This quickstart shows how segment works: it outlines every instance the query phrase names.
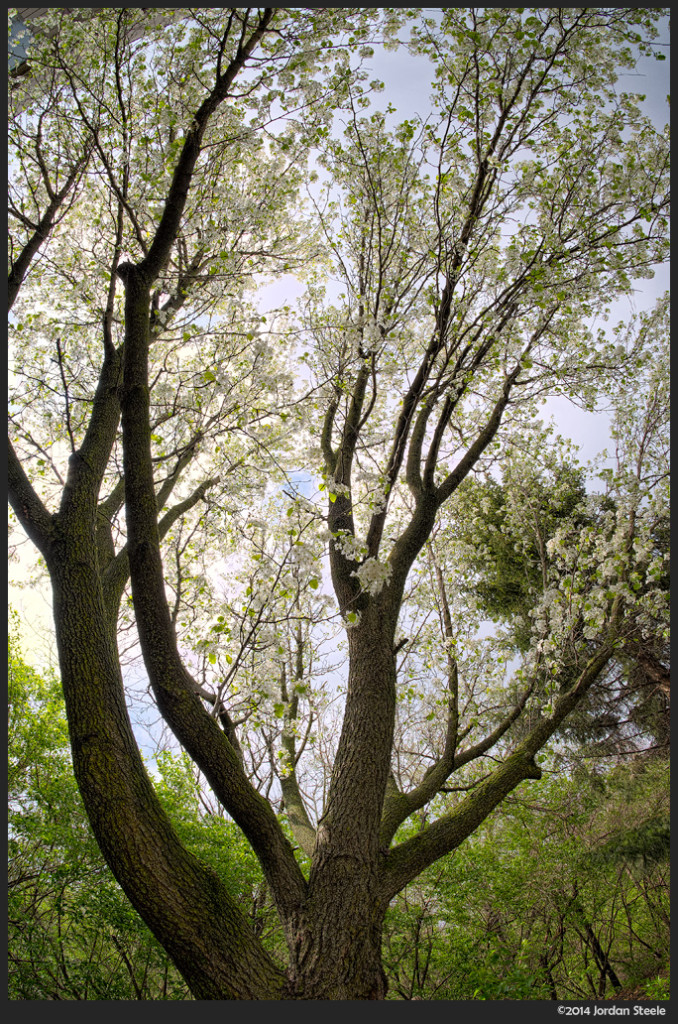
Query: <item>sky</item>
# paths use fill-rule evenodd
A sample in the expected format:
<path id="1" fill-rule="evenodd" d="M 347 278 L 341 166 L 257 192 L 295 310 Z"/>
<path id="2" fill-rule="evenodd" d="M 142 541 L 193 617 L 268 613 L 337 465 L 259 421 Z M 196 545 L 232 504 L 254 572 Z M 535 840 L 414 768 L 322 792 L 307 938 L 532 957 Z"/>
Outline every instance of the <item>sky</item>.
<path id="1" fill-rule="evenodd" d="M 17 550 L 17 561 L 9 566 L 10 577 L 9 600 L 21 615 L 26 659 L 37 667 L 56 664 L 52 635 L 51 604 L 49 586 L 27 587 L 27 578 L 36 557 L 27 541 Z M 369 65 L 370 78 L 379 77 L 385 84 L 385 90 L 376 96 L 375 105 L 382 108 L 388 101 L 396 108 L 398 121 L 416 114 L 425 115 L 429 108 L 429 65 L 425 60 L 413 57 L 403 49 L 391 53 L 378 47 Z M 552 416 L 559 432 L 571 438 L 580 449 L 580 459 L 585 463 L 610 443 L 606 417 L 579 410 L 564 398 L 550 399 L 544 411 L 545 418 Z M 669 60 L 660 61 L 645 56 L 640 61 L 633 76 L 620 76 L 619 89 L 646 94 L 644 106 L 659 128 L 668 120 Z M 615 303 L 611 323 L 627 318 L 630 314 L 650 307 L 668 286 L 668 270 L 662 267 L 653 280 L 643 280 L 630 301 Z M 298 282 L 289 279 L 264 289 L 259 299 L 261 310 L 288 302 L 303 291 Z M 668 54 L 668 26 L 664 27 L 657 48 Z"/>

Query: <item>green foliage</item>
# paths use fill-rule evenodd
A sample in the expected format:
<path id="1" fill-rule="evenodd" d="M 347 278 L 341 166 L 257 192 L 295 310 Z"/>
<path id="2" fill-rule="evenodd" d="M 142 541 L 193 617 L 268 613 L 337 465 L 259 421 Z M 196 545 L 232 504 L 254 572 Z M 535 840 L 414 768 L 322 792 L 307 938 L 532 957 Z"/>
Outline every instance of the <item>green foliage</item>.
<path id="1" fill-rule="evenodd" d="M 202 808 L 199 783 L 194 765 L 186 753 L 176 754 L 166 751 L 157 756 L 156 761 L 159 777 L 156 782 L 156 790 L 183 844 L 203 862 L 215 870 L 250 920 L 258 937 L 262 940 L 272 955 L 280 954 L 282 950 L 279 923 L 272 905 L 258 860 L 239 828 L 223 816 Z"/>
<path id="2" fill-rule="evenodd" d="M 15 613 L 11 613 L 8 653 L 8 736 L 9 750 L 8 773 L 8 792 L 11 800 L 19 800 L 35 775 L 42 775 L 44 783 L 49 783 L 51 777 L 59 774 L 68 758 L 67 750 L 68 736 L 67 725 L 63 714 L 59 683 L 53 675 L 43 679 L 15 655 L 17 644 L 18 621 Z"/>
<path id="3" fill-rule="evenodd" d="M 581 467 L 562 462 L 549 472 L 527 471 L 524 464 L 508 471 L 502 484 L 488 476 L 484 481 L 469 480 L 464 490 L 460 537 L 471 549 L 470 568 L 474 574 L 473 589 L 483 613 L 489 618 L 503 620 L 526 614 L 534 603 L 536 594 L 543 588 L 545 551 L 556 530 L 565 523 L 581 525 L 588 521 L 584 475 Z M 516 626 L 516 641 L 522 650 L 529 644 L 529 635 Z"/>
<path id="4" fill-rule="evenodd" d="M 670 980 L 668 976 L 659 976 L 646 982 L 643 987 L 644 992 L 648 999 L 657 1000 L 666 1000 L 670 999 Z"/>
<path id="5" fill-rule="evenodd" d="M 64 707 L 58 679 L 52 675 L 43 678 L 23 661 L 16 636 L 10 634 L 8 652 L 9 699 L 8 796 L 9 837 L 8 841 L 9 995 L 10 999 L 190 999 L 187 988 L 166 955 L 132 907 L 105 864 L 90 830 L 72 772 Z"/>
<path id="6" fill-rule="evenodd" d="M 8 801 L 9 831 L 8 860 L 9 882 L 9 989 L 10 999 L 102 999 L 185 1000 L 192 996 L 166 954 L 127 899 L 105 863 L 90 830 L 71 767 L 65 714 L 59 681 L 53 674 L 44 678 L 23 662 L 16 635 L 10 635 L 8 651 L 9 699 Z M 234 822 L 201 811 L 198 786 L 188 757 L 165 752 L 157 756 L 157 791 L 186 847 L 217 871 L 250 918 L 257 933 L 274 954 L 279 947 L 280 937 L 257 859 Z"/>
<path id="7" fill-rule="evenodd" d="M 648 998 L 667 998 L 656 993 L 667 991 L 669 936 L 668 783 L 666 766 L 656 762 L 637 768 L 620 767 L 605 777 L 578 773 L 576 778 L 545 778 L 531 803 L 516 799 L 453 854 L 409 887 L 390 909 L 385 932 L 385 963 L 393 978 L 393 998 L 450 999 L 595 999 L 641 988 Z"/>

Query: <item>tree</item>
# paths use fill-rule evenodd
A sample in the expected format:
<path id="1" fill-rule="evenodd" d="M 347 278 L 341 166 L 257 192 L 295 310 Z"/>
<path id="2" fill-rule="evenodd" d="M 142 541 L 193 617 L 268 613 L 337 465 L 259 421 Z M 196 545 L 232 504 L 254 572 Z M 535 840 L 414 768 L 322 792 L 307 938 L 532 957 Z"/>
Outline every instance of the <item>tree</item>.
<path id="1" fill-rule="evenodd" d="M 531 639 L 530 613 L 537 595 L 547 591 L 554 575 L 551 554 L 559 528 L 564 528 L 569 536 L 583 527 L 607 535 L 610 513 L 617 511 L 613 488 L 587 495 L 582 469 L 549 456 L 545 467 L 540 466 L 535 453 L 512 458 L 504 467 L 502 485 L 490 476 L 482 482 L 470 481 L 456 510 L 455 531 L 466 551 L 466 563 L 474 571 L 467 584 L 484 614 L 505 624 L 519 651 L 528 650 Z M 624 671 L 622 683 L 595 689 L 568 720 L 566 733 L 577 740 L 578 755 L 638 754 L 668 756 L 669 742 L 668 714 L 670 693 L 668 687 L 669 651 L 659 631 L 652 631 L 652 639 L 639 637 L 619 655 Z M 658 509 L 652 530 L 654 548 L 667 552 L 664 541 L 668 523 Z M 617 443 L 623 439 L 618 419 L 612 427 Z M 664 431 L 668 437 L 668 404 L 663 402 Z M 549 431 L 537 433 L 538 441 L 546 447 Z M 651 398 L 648 416 L 658 415 Z"/>
<path id="2" fill-rule="evenodd" d="M 8 648 L 9 710 L 8 780 L 9 994 L 11 999 L 89 1000 L 104 999 L 142 1000 L 190 998 L 190 991 L 161 946 L 131 906 L 104 861 L 93 836 L 73 777 L 64 704 L 58 678 L 41 676 L 24 663 L 13 628 Z M 264 941 L 275 950 L 280 943 L 256 858 L 236 827 L 222 817 L 200 812 L 197 782 L 184 757 L 165 752 L 156 757 L 155 788 L 183 843 L 216 871 Z M 225 845 L 229 849 L 228 861 L 220 855 Z"/>
<path id="3" fill-rule="evenodd" d="M 617 654 L 640 633 L 664 630 L 663 561 L 648 539 L 663 493 L 659 444 L 631 444 L 639 470 L 600 544 L 574 521 L 559 532 L 552 573 L 572 584 L 569 603 L 537 598 L 530 646 L 513 674 L 498 672 L 472 641 L 475 609 L 462 607 L 459 571 L 442 542 L 465 479 L 505 456 L 544 396 L 559 390 L 591 402 L 652 353 L 593 332 L 585 323 L 666 256 L 666 139 L 641 114 L 636 97 L 615 92 L 616 75 L 650 47 L 662 9 L 446 9 L 436 22 L 411 9 L 187 9 L 170 25 L 156 26 L 143 9 L 99 9 L 83 24 L 50 9 L 29 54 L 29 72 L 11 84 L 10 274 L 14 355 L 9 473 L 12 510 L 44 560 L 53 588 L 55 629 L 75 776 L 97 842 L 117 881 L 199 999 L 381 999 L 386 993 L 380 941 L 387 906 L 422 871 L 457 848 L 521 782 L 542 776 L 536 757 L 585 697 L 609 676 Z M 182 843 L 145 770 L 130 724 L 118 640 L 129 578 L 133 621 L 156 708 L 257 856 L 286 938 L 285 967 L 268 952 L 222 879 Z M 346 686 L 336 745 L 325 741 L 327 787 L 317 817 L 305 801 L 302 753 L 323 708 L 309 690 L 319 669 L 318 636 L 328 609 L 318 592 L 325 556 L 348 651 Z M 400 24 L 412 26 L 410 48 L 434 65 L 434 115 L 389 128 L 391 112 L 367 114 L 366 73 L 350 66 L 376 34 L 393 46 Z M 296 319 L 288 307 L 267 322 L 247 296 L 258 276 L 307 269 L 308 297 Z M 234 540 L 251 579 L 239 609 L 219 595 L 209 568 Z M 430 698 L 448 710 L 444 732 L 411 726 L 419 752 L 405 764 L 400 757 L 408 691 L 417 709 Z M 278 525 L 237 517 L 270 483 L 279 487 L 268 503 Z M 313 153 L 319 177 L 306 222 L 293 211 Z M 302 495 L 299 471 L 314 472 L 318 462 L 326 508 Z M 433 584 L 442 630 L 417 628 Z M 342 294 L 326 298 L 323 265 L 340 278 Z M 331 134 L 331 115 L 341 107 L 347 123 L 343 138 Z M 278 775 L 293 842 L 276 813 Z M 422 828 L 402 840 L 397 830 L 417 813 Z M 445 799 L 428 821 L 425 808 L 442 793 Z M 268 786 L 258 778 L 268 753 Z M 293 372 L 303 342 L 302 377 Z"/>

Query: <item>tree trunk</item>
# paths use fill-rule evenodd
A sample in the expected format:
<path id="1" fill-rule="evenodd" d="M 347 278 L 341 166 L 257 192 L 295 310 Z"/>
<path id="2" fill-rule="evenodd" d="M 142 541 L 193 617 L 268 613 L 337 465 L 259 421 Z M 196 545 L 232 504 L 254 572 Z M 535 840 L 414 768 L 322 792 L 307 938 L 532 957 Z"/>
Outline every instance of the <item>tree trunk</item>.
<path id="1" fill-rule="evenodd" d="M 385 998 L 387 984 L 381 961 L 381 934 L 385 909 L 380 883 L 385 851 L 380 850 L 379 833 L 385 789 L 389 773 L 394 723 L 396 674 L 392 642 L 393 630 L 375 601 L 365 607 L 360 624 L 348 630 L 350 661 L 345 714 L 324 815 L 318 825 L 309 884 L 309 894 L 298 929 L 291 973 L 291 989 L 294 998 L 355 1000 Z"/>
<path id="2" fill-rule="evenodd" d="M 56 525 L 56 538 L 48 561 L 53 585 L 54 619 L 76 780 L 96 839 L 109 866 L 133 906 L 160 941 L 198 999 L 281 999 L 284 975 L 265 952 L 216 875 L 184 849 L 158 801 L 135 742 L 127 710 L 115 639 L 117 619 L 106 607 L 98 569 L 93 536 L 83 543 L 83 517 L 73 517 L 68 527 Z"/>
<path id="3" fill-rule="evenodd" d="M 365 872 L 355 872 L 353 863 L 345 861 L 333 864 L 327 872 L 326 885 L 318 885 L 299 924 L 297 944 L 289 974 L 289 998 L 308 1000 L 377 1000 L 386 998 L 387 980 L 382 966 L 381 949 L 383 911 L 370 892 L 363 888 Z"/>

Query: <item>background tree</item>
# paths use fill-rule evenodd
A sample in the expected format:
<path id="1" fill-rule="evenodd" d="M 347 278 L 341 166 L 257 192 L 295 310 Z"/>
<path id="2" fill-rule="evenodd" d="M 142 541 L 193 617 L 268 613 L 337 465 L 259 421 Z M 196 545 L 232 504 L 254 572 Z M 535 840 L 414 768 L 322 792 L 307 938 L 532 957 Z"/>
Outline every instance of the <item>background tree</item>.
<path id="1" fill-rule="evenodd" d="M 635 97 L 615 92 L 616 77 L 652 39 L 660 9 L 447 9 L 436 23 L 405 9 L 190 9 L 170 26 L 154 26 L 142 9 L 101 9 L 82 27 L 59 8 L 49 12 L 11 106 L 15 234 L 12 267 L 31 264 L 13 307 L 15 373 L 11 398 L 10 497 L 18 520 L 45 560 L 53 589 L 55 626 L 75 776 L 97 842 L 116 879 L 198 999 L 379 999 L 387 994 L 380 945 L 388 904 L 423 871 L 459 846 L 523 780 L 542 777 L 535 758 L 589 693 L 614 674 L 620 650 L 665 628 L 664 555 L 649 540 L 663 496 L 664 469 L 644 471 L 661 458 L 661 416 L 648 423 L 642 444 L 629 416 L 629 446 L 614 482 L 620 497 L 602 536 L 572 520 L 554 538 L 551 581 L 570 579 L 567 597 L 555 602 L 551 586 L 536 594 L 530 645 L 511 672 L 491 670 L 500 636 L 483 649 L 472 637 L 476 608 L 462 608 L 457 569 L 434 551 L 465 479 L 506 457 L 505 438 L 519 434 L 544 396 L 558 390 L 594 398 L 630 361 L 626 348 L 586 327 L 585 321 L 665 257 L 666 139 L 642 116 Z M 138 640 L 157 709 L 259 860 L 286 941 L 287 963 L 282 967 L 216 871 L 184 843 L 147 774 L 131 730 L 117 640 L 119 608 L 129 578 Z M 220 553 L 236 503 L 243 505 L 272 479 L 287 483 L 295 560 L 252 539 L 238 554 L 266 556 L 270 587 L 224 616 L 213 637 L 239 636 L 233 677 L 217 677 L 218 643 L 185 642 L 203 620 L 214 582 L 204 570 Z M 316 821 L 303 802 L 299 716 L 318 704 L 299 700 L 317 657 L 312 651 L 323 610 L 312 598 L 324 555 L 347 639 L 347 684 L 322 809 Z M 434 115 L 389 129 L 385 114 L 360 115 L 368 96 L 350 63 L 378 19 L 387 41 L 403 17 L 413 23 L 411 48 L 434 64 Z M 399 695 L 407 663 L 431 670 L 442 664 L 447 725 L 399 771 Z M 296 322 L 289 311 L 268 329 L 246 296 L 254 274 L 320 266 L 318 251 L 341 280 L 342 293 L 330 303 L 315 279 Z M 267 751 L 279 743 L 280 781 L 293 841 L 282 825 L 237 731 L 259 722 Z M 321 141 L 319 167 L 332 185 L 326 202 L 316 194 L 315 236 L 291 212 L 310 152 Z M 422 565 L 432 567 L 442 628 L 427 660 L 407 636 L 425 601 Z M 69 176 L 70 207 L 31 253 L 37 214 Z M 318 468 L 327 507 L 302 495 L 294 474 Z M 256 713 L 233 718 L 246 660 Z M 295 337 L 305 341 L 307 374 L 299 392 L 291 371 Z M 82 141 L 82 157 L 64 164 L 62 122 Z M 342 103 L 348 120 L 342 140 L 329 135 L 330 114 Z M 276 698 L 251 684 L 263 668 L 276 674 Z M 216 670 L 196 679 L 193 646 Z M 417 813 L 422 828 L 401 840 L 397 830 Z M 272 650 L 276 628 L 287 636 Z"/>
<path id="2" fill-rule="evenodd" d="M 520 650 L 528 649 L 531 638 L 530 613 L 538 593 L 544 594 L 552 583 L 552 551 L 559 530 L 588 529 L 605 533 L 626 484 L 609 468 L 601 473 L 604 491 L 586 494 L 583 468 L 566 462 L 549 445 L 548 432 L 537 431 L 530 447 L 517 452 L 502 466 L 503 484 L 489 476 L 482 482 L 470 481 L 456 511 L 454 530 L 472 572 L 467 585 L 477 600 L 481 613 L 504 624 Z M 610 689 L 603 687 L 592 693 L 568 722 L 567 731 L 576 737 L 586 753 L 597 749 L 600 756 L 637 753 L 640 748 L 650 755 L 667 756 L 669 741 L 668 716 L 670 697 L 668 682 L 669 651 L 660 629 L 646 630 L 620 656 L 624 670 L 623 683 Z M 650 375 L 641 392 L 646 408 L 634 422 L 634 429 L 644 433 L 650 420 L 662 422 L 654 438 L 660 444 L 667 443 L 669 406 L 664 391 L 666 376 L 661 367 L 666 351 L 666 332 L 659 350 L 644 371 Z M 648 549 L 667 557 L 666 532 L 668 506 L 655 504 Z M 665 451 L 657 462 L 643 450 L 643 440 L 636 449 L 638 478 L 660 475 L 667 464 Z M 665 297 L 651 316 L 645 316 L 640 335 L 668 331 Z M 620 449 L 628 443 L 624 425 L 625 414 L 619 409 L 612 422 L 612 433 L 617 445 L 617 473 L 621 468 Z M 669 580 L 666 575 L 662 581 L 668 595 Z M 639 369 L 638 384 L 645 374 Z"/>

